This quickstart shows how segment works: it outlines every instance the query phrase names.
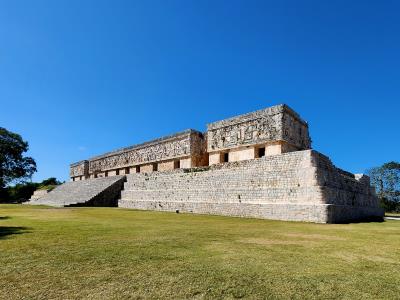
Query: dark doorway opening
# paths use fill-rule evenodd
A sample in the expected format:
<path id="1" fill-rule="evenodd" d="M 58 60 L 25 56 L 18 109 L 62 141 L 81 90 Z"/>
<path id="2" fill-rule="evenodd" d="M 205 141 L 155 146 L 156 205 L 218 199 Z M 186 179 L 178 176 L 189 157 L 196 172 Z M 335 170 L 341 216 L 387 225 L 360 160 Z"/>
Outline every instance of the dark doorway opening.
<path id="1" fill-rule="evenodd" d="M 176 160 L 178 161 L 174 161 L 174 169 L 179 169 L 180 167 L 180 160 Z"/>
<path id="2" fill-rule="evenodd" d="M 257 157 L 260 158 L 265 156 L 265 147 L 261 147 L 257 149 L 258 153 L 257 152 Z"/>

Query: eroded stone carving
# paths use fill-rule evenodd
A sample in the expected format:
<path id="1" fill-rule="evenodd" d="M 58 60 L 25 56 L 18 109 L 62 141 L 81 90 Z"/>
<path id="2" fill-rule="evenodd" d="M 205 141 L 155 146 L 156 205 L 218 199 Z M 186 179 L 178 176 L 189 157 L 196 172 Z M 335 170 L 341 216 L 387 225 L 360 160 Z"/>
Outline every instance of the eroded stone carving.
<path id="1" fill-rule="evenodd" d="M 157 143 L 134 147 L 121 152 L 90 160 L 89 171 L 91 173 L 135 165 L 161 161 L 171 159 L 188 156 L 191 155 L 191 135 L 196 136 L 199 134 L 191 132 L 191 131 L 182 135 L 178 135 L 164 141 L 160 141 Z"/>
<path id="2" fill-rule="evenodd" d="M 70 167 L 70 177 L 87 176 L 88 174 L 88 161 L 83 161 L 72 164 Z"/>
<path id="3" fill-rule="evenodd" d="M 301 149 L 310 149 L 311 143 L 308 132 L 308 127 L 307 123 L 301 120 L 299 116 L 285 105 L 277 106 L 217 122 L 208 125 L 208 151 L 213 151 L 227 149 L 243 145 L 258 144 L 277 141 L 285 141 Z"/>
<path id="4" fill-rule="evenodd" d="M 209 142 L 208 143 L 210 151 L 214 150 L 234 147 L 235 146 L 260 143 L 266 141 L 279 140 L 279 121 L 275 120 L 272 118 L 259 118 L 261 119 L 254 120 L 239 124 L 231 125 L 213 130 L 208 133 Z"/>

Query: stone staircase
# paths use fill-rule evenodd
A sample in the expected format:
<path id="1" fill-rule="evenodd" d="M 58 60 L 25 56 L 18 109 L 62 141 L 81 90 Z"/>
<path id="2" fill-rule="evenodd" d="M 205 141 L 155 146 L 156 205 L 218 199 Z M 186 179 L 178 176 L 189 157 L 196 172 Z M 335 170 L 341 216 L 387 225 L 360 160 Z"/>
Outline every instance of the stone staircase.
<path id="1" fill-rule="evenodd" d="M 126 178 L 126 176 L 114 176 L 110 177 L 106 177 L 72 182 L 67 182 L 59 186 L 41 198 L 26 202 L 26 204 L 41 205 L 46 205 L 58 207 L 75 206 L 117 206 L 118 201 Z"/>

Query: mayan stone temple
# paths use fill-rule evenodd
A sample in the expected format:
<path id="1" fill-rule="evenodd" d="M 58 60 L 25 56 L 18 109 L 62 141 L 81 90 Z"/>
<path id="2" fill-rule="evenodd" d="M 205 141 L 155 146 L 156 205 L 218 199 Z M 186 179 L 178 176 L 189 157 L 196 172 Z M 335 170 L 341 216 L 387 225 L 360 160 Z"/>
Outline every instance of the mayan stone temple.
<path id="1" fill-rule="evenodd" d="M 378 200 L 367 176 L 344 171 L 334 166 L 328 157 L 312 149 L 307 123 L 294 111 L 286 105 L 278 105 L 272 107 L 209 124 L 205 133 L 190 129 L 185 131 L 151 141 L 117 150 L 72 164 L 70 168 L 71 181 L 60 186 L 49 193 L 31 200 L 30 204 L 45 204 L 57 206 L 116 206 L 124 208 L 248 217 L 283 220 L 329 223 L 345 222 L 370 217 L 383 217 L 383 211 L 378 205 Z"/>

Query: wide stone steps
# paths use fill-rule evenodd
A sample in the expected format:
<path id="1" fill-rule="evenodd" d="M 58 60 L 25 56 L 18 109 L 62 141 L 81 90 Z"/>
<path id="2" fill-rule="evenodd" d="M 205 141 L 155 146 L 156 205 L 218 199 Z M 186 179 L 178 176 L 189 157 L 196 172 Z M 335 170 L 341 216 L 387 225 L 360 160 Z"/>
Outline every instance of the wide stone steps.
<path id="1" fill-rule="evenodd" d="M 46 195 L 41 198 L 27 202 L 26 204 L 47 205 L 59 207 L 68 206 L 94 205 L 101 206 L 116 206 L 121 191 L 123 187 L 123 184 L 126 178 L 125 176 L 114 176 L 108 177 L 71 182 L 67 182 L 57 187 Z"/>

